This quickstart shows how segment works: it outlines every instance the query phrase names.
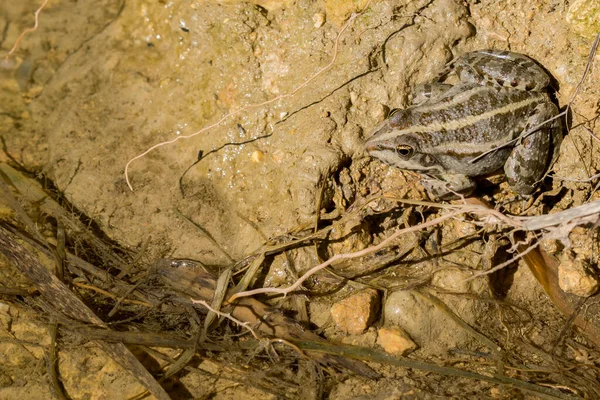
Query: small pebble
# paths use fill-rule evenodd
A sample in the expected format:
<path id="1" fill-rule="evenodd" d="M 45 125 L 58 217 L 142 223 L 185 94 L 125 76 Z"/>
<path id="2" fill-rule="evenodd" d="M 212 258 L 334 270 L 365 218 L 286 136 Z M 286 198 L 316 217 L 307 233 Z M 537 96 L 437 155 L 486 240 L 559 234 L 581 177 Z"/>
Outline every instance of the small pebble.
<path id="1" fill-rule="evenodd" d="M 257 163 L 261 162 L 264 158 L 264 154 L 262 151 L 256 150 L 258 151 L 254 151 L 251 155 L 251 161 Z"/>
<path id="2" fill-rule="evenodd" d="M 379 294 L 375 289 L 365 289 L 338 302 L 333 305 L 330 310 L 333 319 L 339 329 L 344 332 L 355 335 L 363 333 L 376 319 L 380 307 Z"/>
<path id="3" fill-rule="evenodd" d="M 467 221 L 461 220 L 454 220 L 453 223 L 454 230 L 457 237 L 461 238 L 469 236 L 472 236 L 476 234 L 478 229 L 473 223 Z"/>
<path id="4" fill-rule="evenodd" d="M 563 255 L 558 269 L 559 285 L 563 291 L 582 297 L 589 297 L 598 291 L 599 285 L 599 281 L 598 276 L 594 273 L 589 264 L 586 260 L 579 256 L 574 256 L 568 252 Z"/>
<path id="5" fill-rule="evenodd" d="M 395 329 L 381 328 L 378 332 L 377 344 L 379 345 L 388 353 L 396 355 L 403 356 L 417 349 L 417 346 L 407 333 L 403 330 L 396 328 Z"/>
<path id="6" fill-rule="evenodd" d="M 325 23 L 326 19 L 326 15 L 323 13 L 317 13 L 313 15 L 312 20 L 313 18 L 314 26 L 315 28 L 319 28 Z"/>

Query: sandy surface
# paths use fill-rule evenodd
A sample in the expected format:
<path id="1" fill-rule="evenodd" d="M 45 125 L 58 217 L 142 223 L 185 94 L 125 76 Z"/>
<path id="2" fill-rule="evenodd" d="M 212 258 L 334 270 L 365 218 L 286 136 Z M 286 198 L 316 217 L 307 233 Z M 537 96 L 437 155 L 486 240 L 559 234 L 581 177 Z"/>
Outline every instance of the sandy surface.
<path id="1" fill-rule="evenodd" d="M 0 60 L 0 133 L 4 142 L 0 160 L 16 163 L 51 180 L 72 204 L 99 224 L 109 237 L 136 251 L 148 241 L 148 257 L 169 256 L 197 259 L 208 265 L 227 265 L 227 257 L 193 226 L 178 216 L 177 210 L 205 228 L 231 257 L 237 260 L 261 245 L 266 237 L 279 236 L 314 220 L 316 199 L 325 180 L 324 209 L 343 209 L 376 189 L 415 184 L 415 176 L 394 171 L 367 157 L 361 144 L 390 108 L 407 106 L 413 85 L 430 79 L 453 57 L 474 49 L 497 48 L 529 54 L 551 72 L 560 85 L 557 95 L 561 107 L 568 102 L 583 74 L 593 39 L 594 11 L 583 2 L 527 0 L 516 4 L 486 0 L 473 2 L 447 0 L 375 1 L 342 34 L 335 54 L 334 40 L 351 12 L 359 10 L 367 1 L 256 1 L 252 3 L 204 1 L 77 1 L 51 0 L 41 14 L 39 30 L 25 36 L 13 57 Z M 594 186 L 572 180 L 586 180 L 600 169 L 598 143 L 586 129 L 577 128 L 564 140 L 551 189 L 563 187 L 553 211 L 587 202 Z M 111 369 L 74 353 L 61 366 L 67 388 L 74 398 L 106 398 L 115 387 L 127 387 L 124 378 L 110 379 Z M 35 386 L 46 393 L 42 353 L 27 351 L 2 371 L 0 398 L 15 398 Z M 547 318 L 549 326 L 535 325 L 533 330 L 561 329 L 561 320 L 527 270 L 520 269 L 508 299 Z M 425 356 L 468 343 L 467 338 L 451 334 L 452 322 L 432 313 L 413 329 Z M 1 53 L 8 51 L 21 31 L 31 25 L 38 0 L 0 3 Z M 573 105 L 573 126 L 595 115 L 600 97 L 600 60 L 598 56 Z M 390 372 L 378 387 L 353 378 L 331 392 L 334 399 L 392 391 L 386 381 L 396 376 Z M 447 299 L 469 323 L 485 324 L 490 306 L 463 299 Z M 126 163 L 157 143 L 192 136 L 158 148 L 129 164 L 130 191 L 124 175 Z M 327 319 L 327 306 L 311 305 L 312 321 L 319 325 Z M 86 385 L 74 385 L 68 377 L 79 368 L 92 378 Z M 393 302 L 386 305 L 390 324 L 406 319 Z M 298 270 L 308 270 L 315 256 L 299 254 L 296 260 Z M 573 249 L 592 258 L 589 234 Z M 428 311 L 418 300 L 396 295 L 398 302 L 413 301 L 415 310 Z M 188 381 L 196 398 L 211 389 Z M 234 386 L 217 393 L 217 399 L 240 394 Z M 352 250 L 371 240 L 369 236 L 346 245 Z M 457 264 L 477 267 L 474 257 L 457 260 Z M 24 374 L 16 371 L 31 362 L 41 364 Z M 423 328 L 437 322 L 441 337 Z M 409 189 L 409 197 L 420 197 L 418 189 Z M 480 294 L 482 288 L 462 288 Z M 334 59 L 332 67 L 315 76 Z M 252 106 L 282 96 L 266 105 Z M 124 390 L 134 395 L 136 387 Z M 293 91 L 314 76 L 303 88 Z"/>

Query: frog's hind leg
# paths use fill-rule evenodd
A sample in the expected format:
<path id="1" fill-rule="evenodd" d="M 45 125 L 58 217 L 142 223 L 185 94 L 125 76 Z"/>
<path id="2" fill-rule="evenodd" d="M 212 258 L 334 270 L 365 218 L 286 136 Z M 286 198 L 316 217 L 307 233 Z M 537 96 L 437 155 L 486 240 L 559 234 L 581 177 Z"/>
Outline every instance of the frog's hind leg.
<path id="1" fill-rule="evenodd" d="M 513 88 L 518 90 L 533 91 L 538 91 L 542 90 L 550 84 L 550 76 L 532 59 L 522 54 L 507 51 L 495 50 L 481 50 L 464 54 L 457 59 L 454 63 L 454 70 L 461 81 L 476 83 L 482 85 L 488 85 Z"/>
<path id="2" fill-rule="evenodd" d="M 547 123 L 534 132 L 520 139 L 520 141 L 513 149 L 504 166 L 504 169 L 507 180 L 512 189 L 519 194 L 526 195 L 533 193 L 538 182 L 542 180 L 553 158 L 552 149 L 557 150 L 557 136 L 561 131 L 560 122 L 559 118 Z M 528 123 L 523 132 L 524 135 L 533 128 L 543 123 L 548 119 L 556 115 L 557 111 L 556 106 L 551 103 L 544 103 L 537 106 L 533 115 L 529 118 Z"/>

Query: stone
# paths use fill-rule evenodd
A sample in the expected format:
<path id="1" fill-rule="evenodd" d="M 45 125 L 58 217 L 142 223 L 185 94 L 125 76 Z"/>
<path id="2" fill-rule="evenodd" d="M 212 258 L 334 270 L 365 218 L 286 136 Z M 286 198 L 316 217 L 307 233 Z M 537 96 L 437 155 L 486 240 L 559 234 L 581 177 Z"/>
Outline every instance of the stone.
<path id="1" fill-rule="evenodd" d="M 319 28 L 325 23 L 326 19 L 326 15 L 323 13 L 316 13 L 317 14 L 314 14 L 312 20 L 313 18 L 314 26 L 315 28 Z"/>
<path id="2" fill-rule="evenodd" d="M 378 332 L 377 344 L 379 345 L 388 353 L 396 355 L 403 356 L 417 349 L 417 345 L 404 330 L 397 328 L 380 328 Z"/>
<path id="3" fill-rule="evenodd" d="M 596 1 L 584 0 L 574 0 L 567 11 L 566 20 L 578 34 L 587 38 L 594 38 L 600 29 L 600 3 Z"/>
<path id="4" fill-rule="evenodd" d="M 559 286 L 564 291 L 582 297 L 589 297 L 598 291 L 599 285 L 599 281 L 598 277 L 591 268 L 588 261 L 579 255 L 574 257 L 573 254 L 565 253 L 558 268 Z"/>
<path id="5" fill-rule="evenodd" d="M 330 310 L 332 317 L 337 327 L 343 332 L 355 335 L 361 334 L 375 321 L 378 314 L 380 303 L 379 293 L 374 289 L 365 289 L 342 300 L 334 304 Z"/>

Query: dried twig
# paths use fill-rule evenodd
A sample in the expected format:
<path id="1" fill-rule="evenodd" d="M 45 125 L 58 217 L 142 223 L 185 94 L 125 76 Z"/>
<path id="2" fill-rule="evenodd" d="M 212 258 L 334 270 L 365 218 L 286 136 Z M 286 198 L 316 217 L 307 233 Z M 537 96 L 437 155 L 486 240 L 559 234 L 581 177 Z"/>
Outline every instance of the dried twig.
<path id="1" fill-rule="evenodd" d="M 357 252 L 338 254 L 324 262 L 312 268 L 308 271 L 294 283 L 290 286 L 286 288 L 260 288 L 243 292 L 237 293 L 230 297 L 228 302 L 232 302 L 239 298 L 257 295 L 258 294 L 270 293 L 283 294 L 284 296 L 300 287 L 304 281 L 317 272 L 334 263 L 339 260 L 361 257 L 372 253 L 384 248 L 400 236 L 410 232 L 421 230 L 438 224 L 457 215 L 464 213 L 466 211 L 454 211 L 447 214 L 427 222 L 403 229 L 399 230 L 376 246 L 372 246 Z"/>
<path id="2" fill-rule="evenodd" d="M 255 339 L 260 340 L 260 338 L 252 327 L 247 323 L 235 318 L 228 313 L 224 313 L 217 310 L 211 307 L 206 301 L 202 300 L 191 299 L 193 304 L 199 304 L 203 306 L 215 314 L 230 320 L 235 323 L 247 329 L 253 335 Z"/>
<path id="3" fill-rule="evenodd" d="M 123 299 L 116 295 L 105 290 L 92 285 L 87 284 L 79 282 L 73 282 L 73 285 L 82 288 L 91 290 L 104 295 L 113 299 L 120 301 L 121 303 L 125 303 L 138 305 L 151 308 L 154 306 L 148 302 L 129 299 Z"/>
<path id="4" fill-rule="evenodd" d="M 286 295 L 291 292 L 296 290 L 311 276 L 330 265 L 342 259 L 358 258 L 378 251 L 386 247 L 399 237 L 410 232 L 419 231 L 438 224 L 448 219 L 453 218 L 461 214 L 475 214 L 484 219 L 487 224 L 504 225 L 518 230 L 533 231 L 538 230 L 544 227 L 558 226 L 559 231 L 561 226 L 565 226 L 564 230 L 570 231 L 575 225 L 588 223 L 591 219 L 598 220 L 600 213 L 600 201 L 550 215 L 544 215 L 536 217 L 518 217 L 505 215 L 495 210 L 479 205 L 471 204 L 449 205 L 439 205 L 440 208 L 447 208 L 452 210 L 446 214 L 432 220 L 404 229 L 400 229 L 377 245 L 366 248 L 357 252 L 337 254 L 328 260 L 313 267 L 291 285 L 285 288 L 259 288 L 234 294 L 227 301 L 232 302 L 240 298 L 260 294 L 270 293 Z M 509 260 L 489 270 L 474 275 L 471 279 L 495 272 L 503 268 L 528 254 L 539 246 L 539 240 L 526 247 L 522 247 L 518 253 Z M 434 203 L 426 204 L 432 206 L 439 206 Z M 419 203 L 425 205 L 425 201 Z"/>

